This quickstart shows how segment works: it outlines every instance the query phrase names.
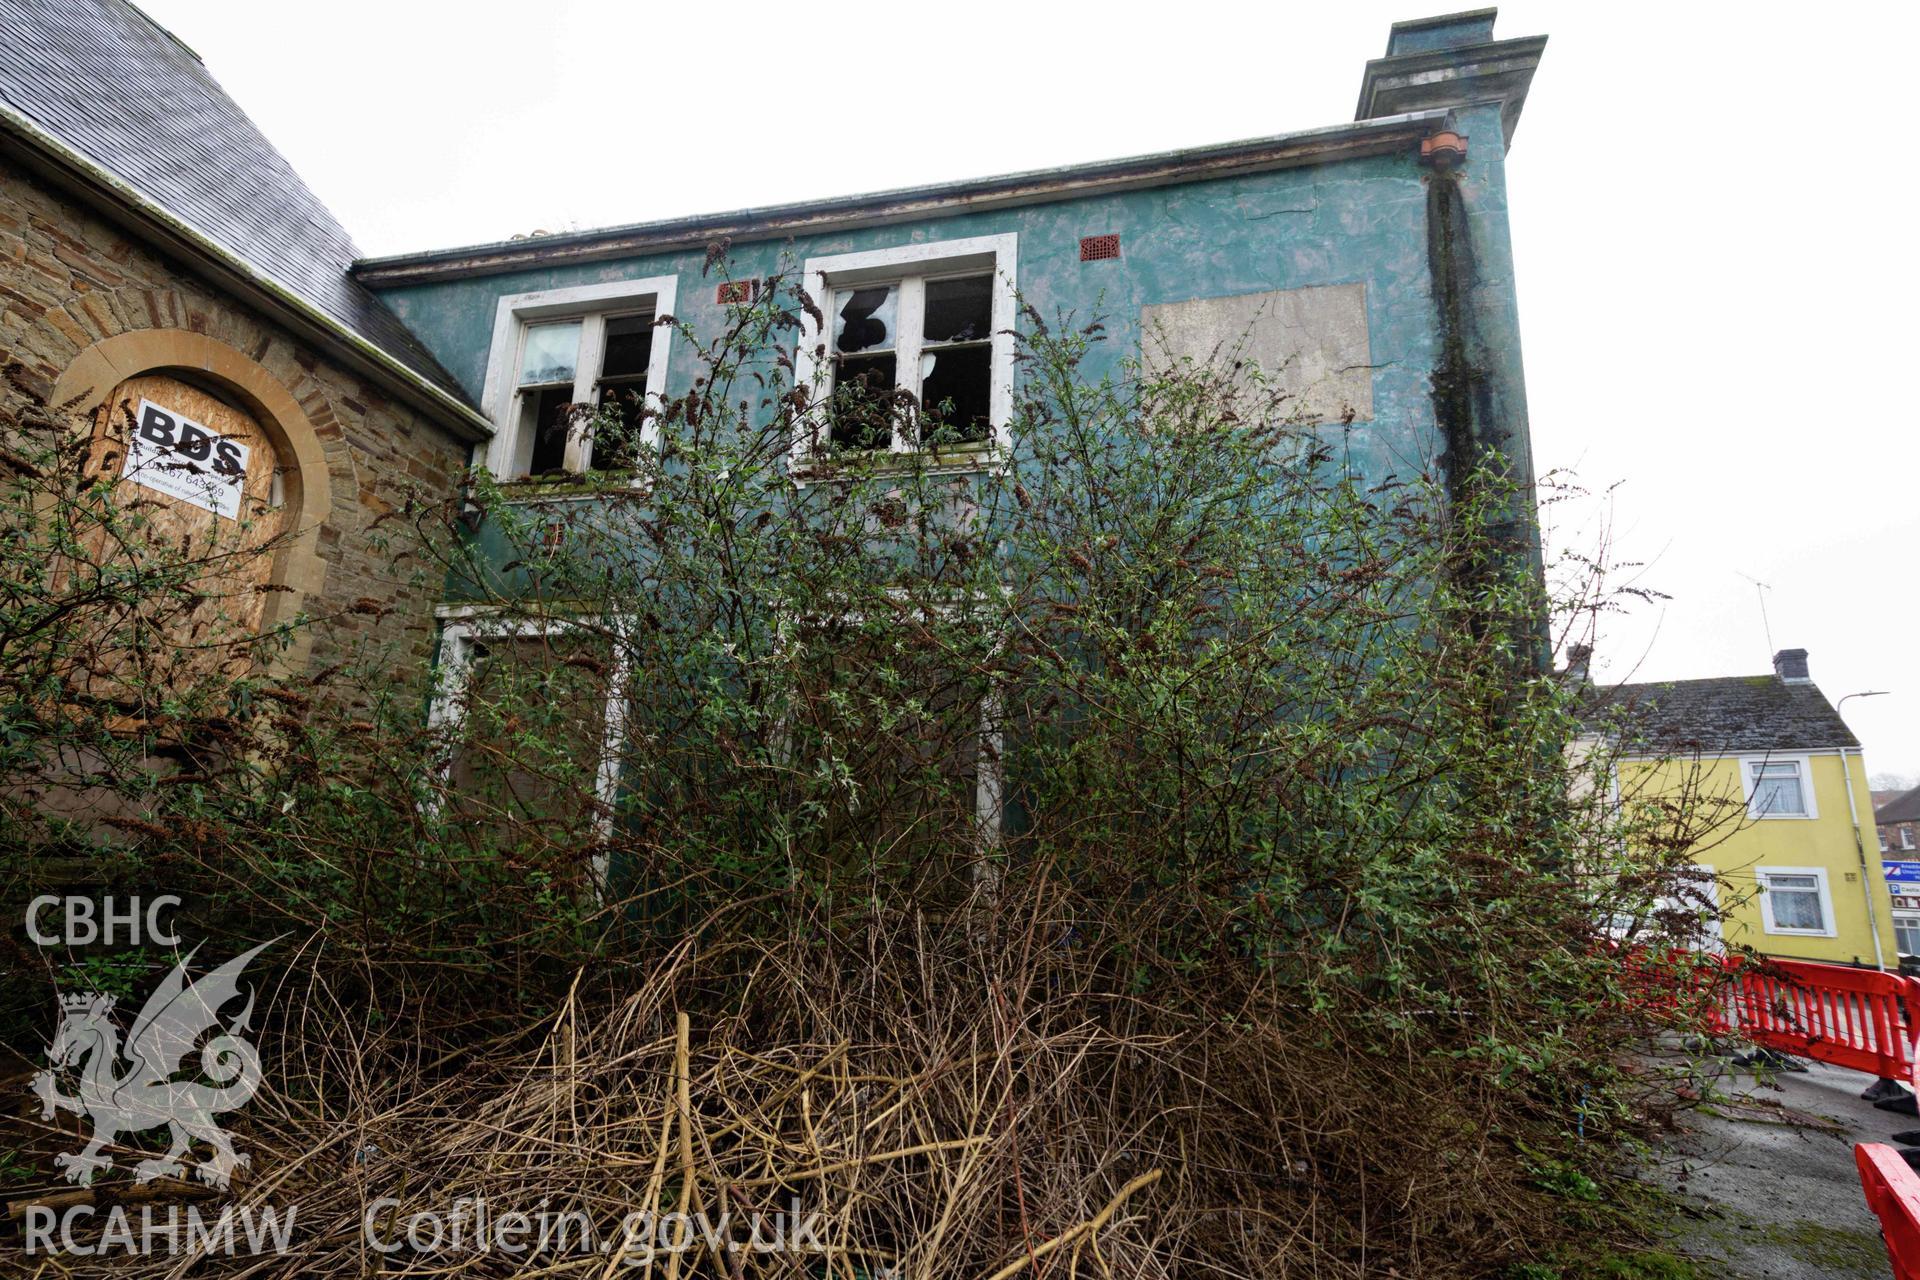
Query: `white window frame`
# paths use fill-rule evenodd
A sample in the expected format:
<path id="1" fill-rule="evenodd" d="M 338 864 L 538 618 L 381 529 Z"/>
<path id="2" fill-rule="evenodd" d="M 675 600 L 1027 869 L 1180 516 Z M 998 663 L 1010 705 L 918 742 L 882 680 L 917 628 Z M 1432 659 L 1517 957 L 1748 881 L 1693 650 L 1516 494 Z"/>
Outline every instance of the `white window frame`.
<path id="1" fill-rule="evenodd" d="M 1762 866 L 1755 869 L 1756 880 L 1761 890 L 1759 894 L 1763 931 L 1769 934 L 1823 937 L 1836 937 L 1837 933 L 1828 873 L 1824 867 Z M 1773 914 L 1771 878 L 1775 875 L 1813 877 L 1816 881 L 1824 927 L 1819 929 L 1777 926 Z"/>
<path id="2" fill-rule="evenodd" d="M 1791 754 L 1769 753 L 1740 757 L 1740 767 L 1748 815 L 1751 820 L 1783 820 L 1790 821 L 1815 820 L 1819 817 L 1810 756 L 1806 754 Z M 1755 808 L 1756 786 L 1759 765 L 1795 764 L 1798 768 L 1804 812 L 1790 813 L 1761 812 Z"/>
<path id="3" fill-rule="evenodd" d="M 1915 849 L 1915 840 L 1912 825 L 1904 823 L 1899 826 L 1900 840 L 1899 848 L 1903 851 L 1911 851 Z"/>
<path id="4" fill-rule="evenodd" d="M 483 396 L 483 410 L 496 427 L 487 452 L 487 466 L 497 479 L 524 479 L 514 465 L 521 446 L 520 369 L 527 331 L 536 324 L 580 319 L 583 323 L 575 366 L 574 403 L 591 403 L 605 353 L 605 325 L 607 318 L 637 311 L 650 311 L 656 321 L 674 313 L 677 276 L 659 276 L 502 296 L 498 301 Z M 647 407 L 657 411 L 664 402 L 674 325 L 655 325 L 644 386 Z M 592 443 L 583 432 L 569 432 L 563 467 L 572 474 L 588 470 Z M 659 431 L 649 420 L 642 425 L 641 448 L 657 448 Z"/>
<path id="5" fill-rule="evenodd" d="M 1920 949 L 1913 951 L 1901 951 L 1898 945 L 1899 927 L 1903 921 L 1913 923 L 1916 927 L 1920 927 L 1920 911 L 1905 909 L 1892 909 L 1891 915 L 1895 936 L 1895 950 L 1898 955 L 1915 955 L 1920 954 Z"/>
<path id="6" fill-rule="evenodd" d="M 795 362 L 796 385 L 810 389 L 810 408 L 797 422 L 789 459 L 795 471 L 817 466 L 825 460 L 814 453 L 813 444 L 827 439 L 831 370 L 831 290 L 853 286 L 991 272 L 993 279 L 990 345 L 989 442 L 978 449 L 954 449 L 967 462 L 981 451 L 1001 460 L 1010 451 L 1015 346 L 1013 334 L 1017 296 L 1017 234 L 1002 234 L 905 245 L 892 248 L 807 258 L 802 265 L 802 285 L 820 311 L 820 318 L 804 314 Z M 917 369 L 921 341 L 921 307 L 911 305 L 904 289 L 896 313 L 897 370 Z M 906 455 L 918 450 L 896 430 L 888 452 Z"/>
<path id="7" fill-rule="evenodd" d="M 1714 867 L 1707 864 L 1687 864 L 1711 914 L 1702 928 L 1702 943 L 1708 951 L 1717 952 L 1724 950 L 1720 910 L 1719 877 Z M 1612 911 L 1603 926 L 1608 935 L 1617 941 L 1637 932 L 1640 925 L 1652 914 L 1675 908 L 1698 910 L 1698 904 L 1686 903 L 1669 895 L 1659 895 L 1641 911 Z"/>
<path id="8" fill-rule="evenodd" d="M 449 744 L 457 738 L 467 714 L 475 642 L 548 636 L 578 629 L 611 631 L 614 643 L 595 784 L 596 809 L 595 832 L 603 843 L 611 833 L 612 817 L 620 782 L 620 745 L 625 733 L 632 667 L 627 645 L 623 643 L 628 620 L 622 617 L 557 617 L 535 618 L 508 614 L 489 606 L 439 606 L 435 612 L 441 623 L 439 653 L 427 726 Z M 605 852 L 593 859 L 593 874 L 597 890 L 604 893 L 609 865 Z M 439 781 L 446 782 L 454 762 L 449 752 L 434 764 Z"/>
<path id="9" fill-rule="evenodd" d="M 1708 950 L 1716 952 L 1723 950 L 1723 942 L 1719 888 L 1721 884 L 1716 869 L 1708 864 L 1693 863 L 1688 865 L 1696 888 L 1700 890 L 1707 909 L 1712 913 L 1706 922 L 1703 931 L 1703 940 Z M 1661 903 L 1665 905 L 1673 900 L 1662 898 Z"/>

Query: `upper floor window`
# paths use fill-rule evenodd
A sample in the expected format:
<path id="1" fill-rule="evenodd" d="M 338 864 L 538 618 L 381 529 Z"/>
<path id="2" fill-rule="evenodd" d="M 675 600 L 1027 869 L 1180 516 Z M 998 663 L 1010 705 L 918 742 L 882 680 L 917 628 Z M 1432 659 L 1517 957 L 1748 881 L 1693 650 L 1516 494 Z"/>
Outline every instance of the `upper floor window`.
<path id="1" fill-rule="evenodd" d="M 671 326 L 658 323 L 673 307 L 674 278 L 661 277 L 506 296 L 499 302 L 485 393 L 486 408 L 497 429 L 487 458 L 490 469 L 502 479 L 624 469 L 633 465 L 637 449 L 652 448 L 656 435 L 646 412 L 663 398 Z"/>
<path id="2" fill-rule="evenodd" d="M 812 388 L 813 409 L 796 446 L 796 463 L 818 461 L 836 454 L 956 450 L 972 456 L 1006 446 L 1012 401 L 1015 236 L 1002 235 L 808 259 L 802 282 L 826 323 L 807 319 L 796 367 L 799 380 Z"/>
<path id="3" fill-rule="evenodd" d="M 1771 757 L 1752 758 L 1744 762 L 1749 816 L 1755 818 L 1817 818 L 1810 786 L 1810 772 L 1807 757 Z"/>

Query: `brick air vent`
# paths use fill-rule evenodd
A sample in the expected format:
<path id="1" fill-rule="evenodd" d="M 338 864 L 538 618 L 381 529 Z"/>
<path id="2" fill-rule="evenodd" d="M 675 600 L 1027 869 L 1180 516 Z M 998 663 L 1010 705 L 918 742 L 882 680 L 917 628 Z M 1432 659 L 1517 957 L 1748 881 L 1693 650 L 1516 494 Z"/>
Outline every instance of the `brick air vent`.
<path id="1" fill-rule="evenodd" d="M 716 293 L 716 301 L 720 304 L 738 304 L 752 302 L 757 294 L 758 281 L 753 279 L 723 282 L 718 285 Z"/>
<path id="2" fill-rule="evenodd" d="M 1083 237 L 1080 241 L 1080 261 L 1087 262 L 1114 259 L 1120 257 L 1120 237 L 1116 233 Z"/>

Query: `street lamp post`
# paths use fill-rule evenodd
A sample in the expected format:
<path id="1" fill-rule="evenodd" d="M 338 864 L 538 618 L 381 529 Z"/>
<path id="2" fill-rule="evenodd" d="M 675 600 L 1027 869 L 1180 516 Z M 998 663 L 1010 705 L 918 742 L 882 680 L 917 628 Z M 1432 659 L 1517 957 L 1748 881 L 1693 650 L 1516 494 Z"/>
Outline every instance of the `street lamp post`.
<path id="1" fill-rule="evenodd" d="M 1877 923 L 1871 877 L 1866 857 L 1857 804 L 1852 787 L 1848 748 L 1842 745 L 1840 749 L 1844 779 L 1870 933 L 1872 938 L 1876 967 L 1882 970 L 1886 967 Z M 1885 696 L 1889 691 L 1869 690 L 1850 693 L 1841 697 L 1835 704 L 1836 715 L 1841 715 L 1845 702 L 1856 697 Z"/>

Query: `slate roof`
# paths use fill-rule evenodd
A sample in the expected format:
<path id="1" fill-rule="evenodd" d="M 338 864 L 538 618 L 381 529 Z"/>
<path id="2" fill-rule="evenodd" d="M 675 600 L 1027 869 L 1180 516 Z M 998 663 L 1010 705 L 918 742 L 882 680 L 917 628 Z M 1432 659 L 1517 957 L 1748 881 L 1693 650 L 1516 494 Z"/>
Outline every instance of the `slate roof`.
<path id="1" fill-rule="evenodd" d="M 1582 708 L 1581 719 L 1591 731 L 1630 734 L 1654 753 L 1681 752 L 1711 755 L 1737 752 L 1798 751 L 1860 746 L 1840 715 L 1815 685 L 1789 683 L 1772 674 L 1617 685 L 1592 690 Z"/>
<path id="2" fill-rule="evenodd" d="M 1920 821 L 1920 786 L 1899 795 L 1876 809 L 1874 816 L 1876 824 L 1884 824 Z"/>
<path id="3" fill-rule="evenodd" d="M 0 0 L 0 98 L 21 115 L 345 328 L 374 344 L 427 381 L 469 403 L 453 378 L 385 305 L 347 272 L 359 252 L 347 232 L 184 44 L 124 0 Z"/>

